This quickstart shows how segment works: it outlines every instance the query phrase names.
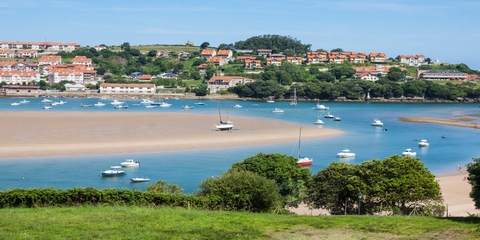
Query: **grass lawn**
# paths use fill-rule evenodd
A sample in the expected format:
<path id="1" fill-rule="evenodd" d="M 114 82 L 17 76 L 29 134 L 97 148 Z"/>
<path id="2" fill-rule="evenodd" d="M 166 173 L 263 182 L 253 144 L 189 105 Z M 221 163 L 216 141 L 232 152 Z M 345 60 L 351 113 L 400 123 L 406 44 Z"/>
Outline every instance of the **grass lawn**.
<path id="1" fill-rule="evenodd" d="M 203 211 L 168 208 L 152 208 L 128 206 L 129 207 L 119 206 L 115 207 L 82 207 L 26 209 L 22 208 L 8 209 L 0 209 L 0 239 L 223 239 L 376 239 L 480 239 L 480 218 L 444 218 L 393 216 L 305 216 L 264 214 L 212 211 Z"/>

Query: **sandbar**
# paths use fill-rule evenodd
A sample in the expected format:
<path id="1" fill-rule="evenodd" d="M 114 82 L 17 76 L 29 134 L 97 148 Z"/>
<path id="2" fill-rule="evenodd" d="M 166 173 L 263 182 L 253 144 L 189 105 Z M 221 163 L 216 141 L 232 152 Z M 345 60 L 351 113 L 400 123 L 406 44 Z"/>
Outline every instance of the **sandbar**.
<path id="1" fill-rule="evenodd" d="M 480 125 L 477 126 L 477 123 L 472 121 L 476 120 L 475 118 L 467 117 L 463 117 L 451 119 L 441 118 L 429 118 L 409 117 L 399 117 L 399 120 L 405 122 L 424 123 L 437 124 L 453 126 L 459 127 L 474 128 L 480 128 Z M 474 116 L 476 115 L 472 115 L 470 116 Z"/>
<path id="2" fill-rule="evenodd" d="M 2 112 L 0 128 L 0 158 L 15 158 L 112 154 L 145 152 L 173 151 L 260 145 L 291 142 L 298 141 L 299 131 L 299 125 L 262 119 L 230 116 L 230 120 L 234 122 L 234 129 L 230 131 L 219 131 L 215 127 L 219 120 L 217 115 L 196 114 L 185 112 L 174 113 L 156 112 L 141 112 L 135 113 L 127 112 Z M 312 126 L 302 126 L 302 140 L 316 139 L 340 135 L 342 131 Z"/>

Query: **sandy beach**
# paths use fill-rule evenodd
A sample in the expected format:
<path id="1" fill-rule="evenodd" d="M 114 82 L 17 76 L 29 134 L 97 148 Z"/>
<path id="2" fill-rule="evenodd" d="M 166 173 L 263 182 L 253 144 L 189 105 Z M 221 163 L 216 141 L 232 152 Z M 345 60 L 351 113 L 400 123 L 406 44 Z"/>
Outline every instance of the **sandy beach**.
<path id="1" fill-rule="evenodd" d="M 234 123 L 235 130 L 230 131 L 219 131 L 213 126 L 218 123 L 218 115 L 203 115 L 184 112 L 178 113 L 139 113 L 103 112 L 97 113 L 71 112 L 3 112 L 0 127 L 1 136 L 0 143 L 0 158 L 40 157 L 94 154 L 114 154 L 144 152 L 171 151 L 258 145 L 298 141 L 299 125 L 253 118 L 229 117 Z M 302 140 L 323 138 L 342 134 L 342 131 L 305 126 L 302 129 Z"/>

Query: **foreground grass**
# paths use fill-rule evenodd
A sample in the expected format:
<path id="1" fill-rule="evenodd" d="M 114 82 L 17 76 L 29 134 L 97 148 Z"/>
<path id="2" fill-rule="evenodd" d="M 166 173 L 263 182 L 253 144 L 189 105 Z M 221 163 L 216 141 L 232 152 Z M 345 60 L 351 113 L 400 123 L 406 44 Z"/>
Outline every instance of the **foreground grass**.
<path id="1" fill-rule="evenodd" d="M 480 239 L 480 218 L 443 218 L 388 216 L 307 216 L 260 214 L 230 212 L 202 211 L 167 208 L 123 207 L 68 207 L 70 208 L 0 209 L 0 239 Z"/>

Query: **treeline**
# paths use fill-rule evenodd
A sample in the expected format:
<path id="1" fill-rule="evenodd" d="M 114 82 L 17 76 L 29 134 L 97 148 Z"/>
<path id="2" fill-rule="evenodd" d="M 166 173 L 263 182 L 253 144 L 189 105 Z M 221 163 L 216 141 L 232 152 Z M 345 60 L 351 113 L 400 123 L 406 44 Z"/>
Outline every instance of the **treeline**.
<path id="1" fill-rule="evenodd" d="M 420 80 L 406 80 L 407 72 L 395 67 L 390 68 L 386 76 L 380 76 L 380 80 L 375 82 L 357 79 L 352 78 L 356 71 L 349 65 L 333 65 L 326 71 L 319 71 L 318 67 L 313 66 L 307 71 L 303 68 L 299 66 L 291 64 L 283 64 L 279 67 L 275 66 L 270 66 L 266 67 L 264 72 L 255 76 L 249 75 L 249 77 L 256 77 L 261 79 L 254 82 L 232 87 L 229 91 L 236 93 L 239 97 L 260 98 L 266 98 L 270 97 L 281 98 L 291 98 L 295 87 L 298 98 L 332 100 L 341 97 L 353 100 L 364 99 L 369 92 L 371 98 L 383 98 L 387 99 L 403 97 L 422 97 L 430 99 L 454 100 L 458 98 L 480 98 L 480 89 L 475 83 L 469 82 L 462 82 L 458 85 L 451 82 L 440 84 L 434 81 Z"/>
<path id="2" fill-rule="evenodd" d="M 97 205 L 132 205 L 158 207 L 162 206 L 216 210 L 287 213 L 286 207 L 292 207 L 304 203 L 313 208 L 325 208 L 333 214 L 355 214 L 359 212 L 369 214 L 383 213 L 398 214 L 411 214 L 443 216 L 443 208 L 440 188 L 433 175 L 418 158 L 402 157 L 395 155 L 382 160 L 374 160 L 355 165 L 334 162 L 313 176 L 308 168 L 303 168 L 297 164 L 298 158 L 281 154 L 265 154 L 261 153 L 234 164 L 227 172 L 219 176 L 209 178 L 201 182 L 199 191 L 190 195 L 182 193 L 182 189 L 175 184 L 170 184 L 161 180 L 147 187 L 147 191 L 85 188 L 75 188 L 67 190 L 49 189 L 16 189 L 0 191 L 0 208 L 19 207 L 37 207 Z"/>

